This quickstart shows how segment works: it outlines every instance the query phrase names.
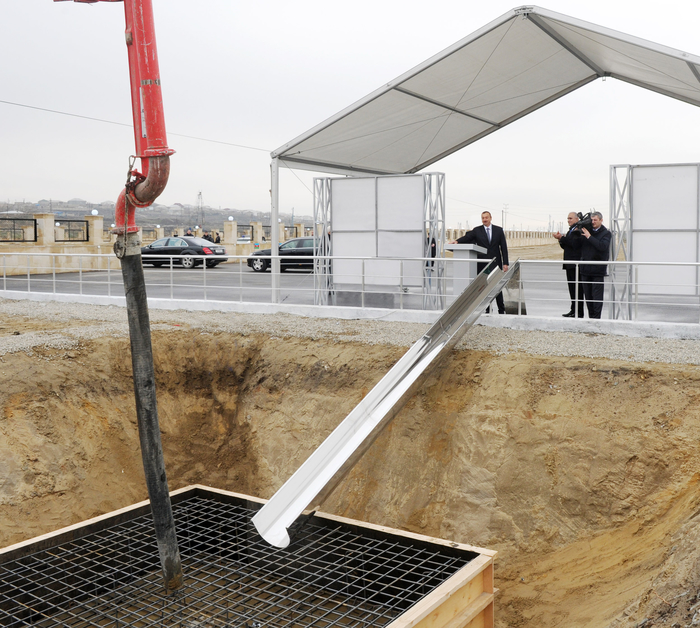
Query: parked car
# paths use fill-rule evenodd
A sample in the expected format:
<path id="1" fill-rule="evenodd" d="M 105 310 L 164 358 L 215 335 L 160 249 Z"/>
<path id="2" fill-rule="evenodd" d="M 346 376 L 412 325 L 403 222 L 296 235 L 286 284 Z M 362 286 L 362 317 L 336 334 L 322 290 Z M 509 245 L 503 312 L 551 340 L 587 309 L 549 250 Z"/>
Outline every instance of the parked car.
<path id="1" fill-rule="evenodd" d="M 202 259 L 197 259 L 193 256 L 212 256 L 211 260 L 206 258 L 206 264 L 208 268 L 214 267 L 218 264 L 227 261 L 224 247 L 213 243 L 202 238 L 186 236 L 162 238 L 141 248 L 142 264 L 151 264 L 156 267 L 166 264 L 170 264 L 170 256 L 175 256 L 172 263 L 181 265 L 185 268 L 193 268 L 201 263 Z"/>
<path id="2" fill-rule="evenodd" d="M 313 269 L 314 262 L 313 258 L 314 252 L 314 238 L 310 238 L 304 237 L 291 239 L 279 245 L 280 265 L 281 272 L 291 268 L 300 268 Z M 252 256 L 247 259 L 247 265 L 257 272 L 264 272 L 271 266 L 271 249 L 266 249 L 255 252 Z"/>

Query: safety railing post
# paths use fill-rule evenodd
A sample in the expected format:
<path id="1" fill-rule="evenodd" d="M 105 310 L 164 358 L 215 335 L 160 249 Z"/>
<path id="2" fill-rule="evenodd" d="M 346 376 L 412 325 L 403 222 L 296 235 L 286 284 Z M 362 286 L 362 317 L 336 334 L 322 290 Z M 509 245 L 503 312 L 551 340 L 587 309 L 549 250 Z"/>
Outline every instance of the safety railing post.
<path id="1" fill-rule="evenodd" d="M 6 256 L 3 255 L 3 290 L 7 290 L 6 268 Z"/>
<path id="2" fill-rule="evenodd" d="M 271 302 L 274 303 L 279 302 L 279 296 L 281 285 L 281 276 L 277 274 L 275 268 L 280 268 L 280 274 L 281 272 L 281 259 L 272 255 L 271 256 L 270 274 L 271 278 Z M 279 261 L 276 265 L 275 261 Z"/>
<path id="3" fill-rule="evenodd" d="M 173 283 L 174 285 L 173 264 L 173 258 L 174 257 L 170 256 L 169 261 L 169 268 L 170 290 L 170 299 L 173 300 L 174 298 L 174 288 Z"/>
<path id="4" fill-rule="evenodd" d="M 574 306 L 575 311 L 574 314 L 574 318 L 580 318 L 578 313 L 583 308 L 579 306 L 580 293 L 579 295 L 580 286 L 579 284 L 580 270 L 580 266 L 577 262 L 575 265 L 575 283 Z"/>
<path id="5" fill-rule="evenodd" d="M 404 261 L 400 259 L 400 309 L 403 309 L 404 305 L 403 297 L 404 293 Z"/>
<path id="6" fill-rule="evenodd" d="M 107 287 L 108 297 L 111 297 L 111 256 L 110 254 L 107 258 Z"/>
<path id="7" fill-rule="evenodd" d="M 522 314 L 523 289 L 522 282 L 522 269 L 519 269 L 518 274 L 518 315 L 521 316 Z"/>
<path id="8" fill-rule="evenodd" d="M 82 273 L 82 255 L 78 255 L 79 269 L 79 294 L 81 295 L 83 294 Z"/>
<path id="9" fill-rule="evenodd" d="M 56 294 L 56 256 L 52 254 L 52 280 L 53 294 Z"/>
<path id="10" fill-rule="evenodd" d="M 31 294 L 31 281 L 30 277 L 31 273 L 31 255 L 27 255 L 27 292 Z"/>
<path id="11" fill-rule="evenodd" d="M 365 261 L 366 260 L 362 259 L 361 286 L 361 305 L 363 309 L 365 306 Z"/>
<path id="12" fill-rule="evenodd" d="M 206 259 L 202 257 L 203 284 L 204 299 L 206 302 L 207 298 L 207 293 L 206 272 L 206 268 L 207 266 Z"/>
<path id="13" fill-rule="evenodd" d="M 634 298 L 634 306 L 632 311 L 634 312 L 634 320 L 637 320 L 638 316 L 638 307 L 639 303 L 638 294 L 638 273 L 639 267 L 635 265 L 633 268 L 633 272 L 632 274 L 634 278 L 633 280 Z M 628 290 L 628 294 L 632 294 L 631 290 Z"/>
<path id="14" fill-rule="evenodd" d="M 238 259 L 239 273 L 239 302 L 243 303 L 243 268 L 242 259 L 240 258 Z"/>

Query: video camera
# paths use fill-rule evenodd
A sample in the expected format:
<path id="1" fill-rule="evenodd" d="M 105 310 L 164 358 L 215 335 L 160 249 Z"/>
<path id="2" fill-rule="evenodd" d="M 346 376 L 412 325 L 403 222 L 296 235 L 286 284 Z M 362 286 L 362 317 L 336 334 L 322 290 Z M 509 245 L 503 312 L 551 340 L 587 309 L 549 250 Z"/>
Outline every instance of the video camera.
<path id="1" fill-rule="evenodd" d="M 574 231 L 575 230 L 581 231 L 582 228 L 586 228 L 590 231 L 592 228 L 592 223 L 591 212 L 584 214 L 578 211 L 577 215 L 579 220 L 573 226 Z"/>

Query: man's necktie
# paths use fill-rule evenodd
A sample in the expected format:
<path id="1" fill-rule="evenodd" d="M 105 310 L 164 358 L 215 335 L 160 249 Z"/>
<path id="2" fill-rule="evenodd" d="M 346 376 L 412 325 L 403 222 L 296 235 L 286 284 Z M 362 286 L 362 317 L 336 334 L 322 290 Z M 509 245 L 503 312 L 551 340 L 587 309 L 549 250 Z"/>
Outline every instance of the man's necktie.
<path id="1" fill-rule="evenodd" d="M 491 229 L 489 226 L 487 229 L 487 235 L 489 243 L 491 242 Z"/>

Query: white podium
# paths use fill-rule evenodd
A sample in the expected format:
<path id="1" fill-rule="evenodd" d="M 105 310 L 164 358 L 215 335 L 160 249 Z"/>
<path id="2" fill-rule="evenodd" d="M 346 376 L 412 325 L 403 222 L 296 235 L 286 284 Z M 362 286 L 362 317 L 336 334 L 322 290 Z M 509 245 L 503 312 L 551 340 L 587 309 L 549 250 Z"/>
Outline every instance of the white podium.
<path id="1" fill-rule="evenodd" d="M 446 244 L 444 249 L 453 251 L 453 256 L 455 260 L 460 260 L 453 264 L 453 295 L 456 296 L 462 293 L 467 286 L 474 280 L 477 274 L 477 254 L 487 254 L 487 249 L 483 247 L 473 244 Z"/>

